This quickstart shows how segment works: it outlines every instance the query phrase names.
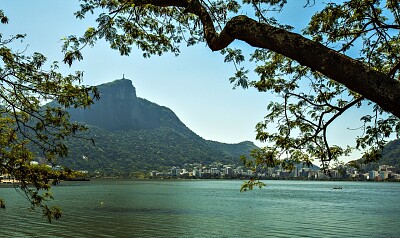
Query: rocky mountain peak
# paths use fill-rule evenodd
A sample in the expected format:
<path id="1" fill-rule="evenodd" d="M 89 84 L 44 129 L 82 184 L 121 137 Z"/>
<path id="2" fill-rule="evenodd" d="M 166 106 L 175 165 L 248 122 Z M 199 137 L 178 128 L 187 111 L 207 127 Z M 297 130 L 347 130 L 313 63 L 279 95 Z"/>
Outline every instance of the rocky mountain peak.
<path id="1" fill-rule="evenodd" d="M 96 101 L 89 109 L 71 109 L 69 110 L 72 120 L 82 122 L 103 128 L 109 130 L 122 130 L 151 129 L 159 127 L 160 125 L 161 110 L 157 110 L 160 106 L 136 97 L 136 88 L 132 85 L 132 81 L 128 79 L 123 78 L 108 83 L 102 84 L 97 86 L 100 93 L 100 100 Z"/>
<path id="2" fill-rule="evenodd" d="M 128 101 L 137 99 L 136 92 L 136 90 L 132 83 L 132 81 L 128 79 L 123 78 L 111 82 L 99 85 L 98 88 L 99 89 L 101 98 L 108 97 L 109 97 L 121 100 L 128 100 Z"/>

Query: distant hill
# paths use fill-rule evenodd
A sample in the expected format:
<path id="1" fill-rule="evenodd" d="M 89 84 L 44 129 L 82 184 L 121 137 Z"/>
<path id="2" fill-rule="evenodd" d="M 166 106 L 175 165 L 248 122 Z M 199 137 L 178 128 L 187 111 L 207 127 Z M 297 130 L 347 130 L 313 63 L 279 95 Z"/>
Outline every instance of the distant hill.
<path id="1" fill-rule="evenodd" d="M 379 164 L 383 164 L 395 166 L 400 167 L 400 141 L 399 139 L 388 142 L 385 146 L 385 147 L 383 151 L 381 161 L 380 159 Z"/>
<path id="2" fill-rule="evenodd" d="M 400 170 L 400 139 L 396 139 L 387 143 L 384 148 L 382 153 L 382 157 L 378 162 L 374 162 L 366 165 L 363 165 L 362 167 L 364 171 L 377 170 L 380 164 L 381 165 L 388 165 L 396 167 Z M 361 163 L 362 163 L 362 160 L 357 160 Z"/>
<path id="3" fill-rule="evenodd" d="M 172 110 L 136 96 L 136 91 L 129 79 L 122 79 L 97 86 L 102 97 L 89 110 L 77 109 L 68 109 L 72 120 L 87 124 L 90 128 L 82 136 L 95 139 L 95 146 L 90 141 L 70 140 L 68 144 L 70 151 L 69 157 L 58 162 L 74 169 L 96 170 L 111 174 L 128 173 L 135 171 L 157 169 L 164 166 L 178 166 L 188 163 L 199 163 L 208 164 L 214 162 L 233 164 L 238 164 L 240 155 L 247 155 L 252 149 L 257 148 L 252 142 L 247 141 L 236 144 L 229 144 L 206 140 L 194 133 L 182 123 Z"/>

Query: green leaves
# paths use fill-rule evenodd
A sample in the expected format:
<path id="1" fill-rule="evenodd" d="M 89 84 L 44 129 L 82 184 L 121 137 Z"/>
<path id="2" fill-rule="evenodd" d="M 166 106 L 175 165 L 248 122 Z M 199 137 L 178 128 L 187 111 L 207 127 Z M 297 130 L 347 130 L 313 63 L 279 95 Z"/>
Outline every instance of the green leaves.
<path id="1" fill-rule="evenodd" d="M 166 52 L 171 52 L 176 55 L 179 54 L 178 44 L 187 39 L 188 46 L 202 40 L 200 37 L 196 37 L 184 38 L 184 32 L 189 31 L 195 36 L 197 31 L 196 28 L 197 24 L 192 24 L 188 22 L 194 18 L 182 15 L 178 9 L 174 8 L 160 8 L 149 5 L 133 4 L 127 4 L 109 0 L 110 1 L 82 1 L 81 10 L 75 13 L 76 17 L 82 19 L 89 13 L 93 14 L 96 8 L 100 8 L 106 11 L 98 15 L 96 22 L 98 23 L 98 27 L 89 27 L 82 37 L 73 36 L 64 39 L 63 53 L 65 53 L 64 62 L 70 65 L 76 60 L 82 60 L 82 55 L 80 52 L 86 45 L 93 46 L 98 39 L 104 39 L 109 43 L 111 48 L 119 51 L 121 55 L 130 55 L 134 45 L 143 52 L 142 56 L 146 58 L 155 55 L 161 55 Z"/>
<path id="2" fill-rule="evenodd" d="M 238 65 L 244 61 L 245 59 L 243 55 L 241 50 L 240 49 L 236 49 L 226 48 L 228 49 L 221 50 L 221 54 L 225 55 L 225 59 L 224 62 L 232 62 L 237 65 Z"/>
<path id="3" fill-rule="evenodd" d="M 53 219 L 57 220 L 61 218 L 62 214 L 62 212 L 61 208 L 57 207 L 48 207 L 47 205 L 42 208 L 43 212 L 43 217 L 45 217 L 48 221 L 50 223 L 52 222 L 52 218 Z"/>
<path id="4" fill-rule="evenodd" d="M 225 59 L 224 62 L 226 62 L 233 63 L 235 67 L 236 71 L 234 75 L 234 76 L 229 78 L 230 83 L 233 83 L 235 89 L 238 85 L 239 86 L 246 89 L 249 86 L 247 74 L 250 72 L 243 67 L 239 67 L 240 64 L 244 61 L 245 61 L 245 58 L 240 49 L 235 49 L 227 48 L 222 50 L 221 49 L 221 54 L 225 55 Z"/>
<path id="5" fill-rule="evenodd" d="M 226 7 L 228 11 L 235 13 L 239 13 L 238 12 L 241 7 L 241 6 L 238 2 L 234 0 L 229 0 L 231 1 L 227 1 Z"/>
<path id="6" fill-rule="evenodd" d="M 325 66 L 320 66 L 320 62 L 312 62 L 313 66 L 307 67 L 293 60 L 297 52 L 286 52 L 284 56 L 268 49 L 273 49 L 282 53 L 286 46 L 309 43 L 319 49 L 320 44 L 329 47 L 332 51 L 327 50 L 326 55 L 339 53 L 337 62 L 347 59 L 346 53 L 363 65 L 360 70 L 375 70 L 383 73 L 394 79 L 400 79 L 400 59 L 398 55 L 400 48 L 400 14 L 398 1 L 351 0 L 318 4 L 323 8 L 313 15 L 307 27 L 302 31 L 303 35 L 320 43 L 315 45 L 306 40 L 289 40 L 289 34 L 279 40 L 276 47 L 267 46 L 270 42 L 259 43 L 262 37 L 250 42 L 264 48 L 255 48 L 248 61 L 255 63 L 254 72 L 259 80 L 249 81 L 249 69 L 243 65 L 246 60 L 241 48 L 226 48 L 220 51 L 224 56 L 224 62 L 234 64 L 234 75 L 228 79 L 235 87 L 240 86 L 244 88 L 253 87 L 262 92 L 270 92 L 278 98 L 268 104 L 268 112 L 263 121 L 256 125 L 257 139 L 270 144 L 265 149 L 253 154 L 256 165 L 264 166 L 289 165 L 302 161 L 308 165 L 313 159 L 319 159 L 324 170 L 329 169 L 329 163 L 349 154 L 352 148 L 338 145 L 331 145 L 327 133 L 337 119 L 351 108 L 365 107 L 367 116 L 361 118 L 360 137 L 356 139 L 357 149 L 374 149 L 379 155 L 379 149 L 393 133 L 398 135 L 400 130 L 399 119 L 383 112 L 379 107 L 373 105 L 357 92 L 348 89 L 334 79 L 325 77 L 321 72 L 327 75 L 326 64 L 332 57 L 321 58 Z M 97 19 L 98 26 L 89 28 L 81 38 L 65 39 L 66 64 L 70 64 L 81 56 L 78 52 L 86 45 L 93 45 L 96 40 L 103 38 L 110 43 L 110 47 L 117 50 L 123 55 L 130 55 L 137 47 L 145 57 L 167 53 L 179 54 L 179 44 L 193 45 L 204 41 L 206 33 L 212 33 L 208 44 L 213 41 L 225 41 L 239 32 L 247 32 L 247 37 L 240 36 L 235 39 L 251 38 L 252 34 L 244 30 L 245 26 L 238 25 L 226 27 L 242 6 L 246 6 L 246 14 L 255 18 L 258 26 L 271 25 L 280 28 L 276 32 L 294 29 L 286 23 L 282 23 L 270 15 L 271 11 L 279 14 L 289 3 L 285 0 L 262 0 L 237 2 L 233 0 L 224 0 L 192 2 L 204 7 L 203 11 L 194 13 L 190 9 L 194 4 L 184 1 L 175 2 L 129 1 L 101 0 L 96 1 L 82 0 L 81 10 L 76 13 L 77 18 L 82 18 L 87 14 L 93 14 L 98 9 L 102 10 Z M 315 2 L 306 0 L 304 6 L 312 8 Z M 303 51 L 307 58 L 313 59 L 314 55 Z M 342 76 L 349 70 L 344 67 Z M 254 34 L 261 29 L 254 27 Z M 231 24 L 242 24 L 233 20 Z"/>
<path id="7" fill-rule="evenodd" d="M 3 24 L 8 24 L 8 18 L 5 14 L 3 10 L 0 10 L 0 22 Z"/>
<path id="8" fill-rule="evenodd" d="M 265 186 L 266 186 L 266 184 L 258 180 L 253 179 L 249 179 L 251 180 L 246 181 L 245 180 L 241 186 L 240 192 L 246 192 L 248 190 L 253 190 L 254 187 L 258 187 L 261 188 Z"/>
<path id="9" fill-rule="evenodd" d="M 80 61 L 81 59 L 82 61 L 83 57 L 80 51 L 78 50 L 74 51 L 69 51 L 65 53 L 63 61 L 64 63 L 70 65 L 68 66 L 72 66 L 72 63 L 76 60 Z"/>
<path id="10" fill-rule="evenodd" d="M 31 55 L 25 55 L 20 52 L 15 52 L 8 45 L 17 39 L 22 39 L 25 35 L 20 34 L 7 39 L 0 38 L 0 155 L 0 174 L 7 174 L 19 182 L 19 187 L 31 204 L 31 209 L 42 208 L 44 214 L 50 221 L 52 218 L 57 219 L 61 217 L 61 210 L 57 208 L 49 208 L 45 203 L 53 198 L 49 191 L 53 182 L 71 175 L 60 171 L 51 170 L 46 164 L 53 163 L 58 159 L 64 157 L 68 154 L 68 149 L 65 143 L 67 138 L 76 135 L 77 131 L 86 130 L 84 126 L 69 122 L 69 115 L 64 108 L 69 107 L 88 107 L 100 96 L 95 87 L 79 86 L 83 76 L 81 72 L 64 76 L 57 72 L 58 63 L 54 62 L 48 70 L 43 69 L 46 65 L 46 56 L 36 52 Z M 79 41 L 76 37 L 68 37 L 67 41 L 75 45 L 75 51 L 67 53 L 64 62 L 71 65 L 74 59 L 83 59 L 78 49 Z M 33 160 L 39 160 L 45 165 L 31 165 Z M 43 106 L 44 102 L 54 101 L 47 106 Z M 0 201 L 0 207 L 5 208 L 4 201 Z M 5 17 L 2 11 L 0 17 Z"/>

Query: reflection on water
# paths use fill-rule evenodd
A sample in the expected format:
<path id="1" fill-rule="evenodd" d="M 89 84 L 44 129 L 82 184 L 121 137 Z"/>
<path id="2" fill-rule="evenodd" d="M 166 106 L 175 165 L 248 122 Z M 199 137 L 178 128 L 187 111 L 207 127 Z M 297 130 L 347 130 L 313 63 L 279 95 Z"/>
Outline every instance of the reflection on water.
<path id="1" fill-rule="evenodd" d="M 323 182 L 297 181 L 267 181 L 268 187 L 244 193 L 239 192 L 241 181 L 204 180 L 198 181 L 172 181 L 95 180 L 90 182 L 68 182 L 54 188 L 55 202 L 63 208 L 63 218 L 49 225 L 39 212 L 27 212 L 27 202 L 11 188 L 0 188 L 0 197 L 6 199 L 7 209 L 0 212 L 0 237 L 267 237 L 383 237 L 398 237 L 400 222 L 400 183 Z M 335 186 L 342 186 L 341 190 L 331 189 Z"/>

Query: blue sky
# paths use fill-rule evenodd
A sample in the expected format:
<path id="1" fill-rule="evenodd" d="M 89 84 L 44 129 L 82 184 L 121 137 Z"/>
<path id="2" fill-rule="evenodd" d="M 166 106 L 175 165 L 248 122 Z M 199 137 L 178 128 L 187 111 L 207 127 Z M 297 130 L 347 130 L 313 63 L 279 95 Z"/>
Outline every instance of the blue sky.
<path id="1" fill-rule="evenodd" d="M 234 66 L 223 62 L 223 56 L 217 52 L 213 52 L 204 45 L 197 45 L 193 47 L 182 47 L 180 56 L 176 57 L 171 54 L 166 54 L 160 57 L 153 57 L 149 59 L 143 59 L 140 51 L 134 50 L 129 57 L 119 55 L 118 51 L 112 50 L 104 41 L 99 41 L 94 48 L 86 47 L 83 52 L 84 60 L 76 63 L 70 68 L 64 65 L 60 68 L 63 73 L 70 73 L 76 70 L 84 71 L 84 84 L 95 85 L 108 82 L 124 77 L 132 80 L 138 96 L 172 109 L 182 121 L 192 130 L 203 138 L 228 143 L 236 143 L 246 140 L 254 141 L 259 147 L 264 144 L 255 141 L 255 126 L 267 112 L 266 107 L 270 100 L 276 99 L 269 94 L 260 93 L 253 89 L 244 90 L 240 88 L 233 90 L 228 78 L 234 74 Z M 16 48 L 22 50 L 26 48 L 27 53 L 38 52 L 43 53 L 49 60 L 62 62 L 63 56 L 61 50 L 62 38 L 69 35 L 81 35 L 89 26 L 95 26 L 93 19 L 77 20 L 72 14 L 79 9 L 79 2 L 75 0 L 62 1 L 58 0 L 43 0 L 39 1 L 25 0 L 3 0 L 1 7 L 9 18 L 9 24 L 0 26 L 4 37 L 25 32 L 27 36 L 23 43 L 14 44 Z M 297 31 L 304 27 L 315 8 L 301 8 L 306 1 L 296 1 L 295 5 L 289 5 L 278 17 L 286 24 L 296 24 Z M 347 127 L 357 127 L 359 123 L 358 119 L 350 112 L 345 115 L 344 119 L 338 121 L 330 131 L 331 144 L 353 143 L 350 135 L 354 132 L 346 130 Z M 234 43 L 240 46 L 244 43 Z M 244 46 L 244 50 L 251 48 Z"/>

